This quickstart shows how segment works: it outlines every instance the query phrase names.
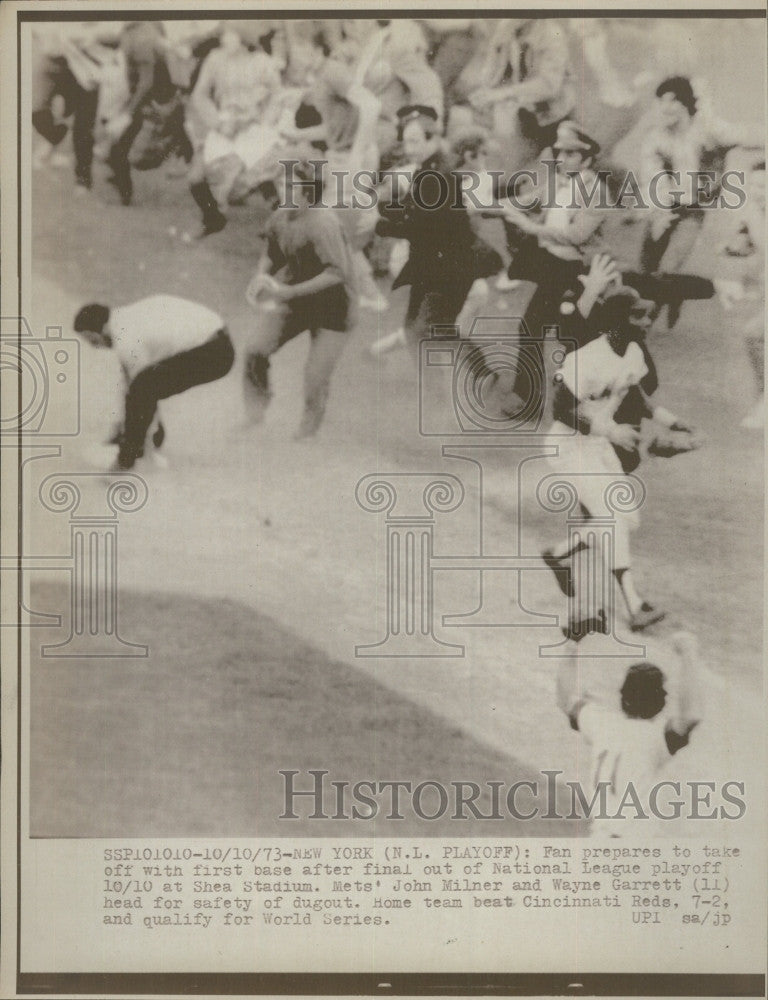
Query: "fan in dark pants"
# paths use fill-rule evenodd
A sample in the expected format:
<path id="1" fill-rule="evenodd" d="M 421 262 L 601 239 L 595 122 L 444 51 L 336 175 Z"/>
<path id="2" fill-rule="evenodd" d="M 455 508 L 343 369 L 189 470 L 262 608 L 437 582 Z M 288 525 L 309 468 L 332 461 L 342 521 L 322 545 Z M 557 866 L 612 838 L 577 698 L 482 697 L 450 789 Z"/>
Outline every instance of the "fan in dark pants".
<path id="1" fill-rule="evenodd" d="M 93 51 L 99 47 L 85 33 L 71 32 L 66 36 L 59 30 L 54 34 L 51 29 L 38 38 L 39 26 L 35 34 L 32 69 L 32 125 L 45 142 L 33 159 L 33 165 L 40 166 L 46 158 L 59 149 L 71 126 L 76 185 L 89 190 L 92 183 L 92 167 L 94 147 L 94 126 L 96 121 L 100 65 Z"/>
<path id="2" fill-rule="evenodd" d="M 420 340 L 428 337 L 433 326 L 454 324 L 475 279 L 474 258 L 475 235 L 462 196 L 460 180 L 438 151 L 439 135 L 436 112 L 425 105 L 401 108 L 399 133 L 405 159 L 419 165 L 409 190 L 399 203 L 379 204 L 381 218 L 376 228 L 377 234 L 408 240 L 410 247 L 409 259 L 393 284 L 393 290 L 406 284 L 411 286 L 405 321 L 406 340 L 413 353 L 417 353 Z"/>
<path id="3" fill-rule="evenodd" d="M 155 295 L 122 307 L 111 308 L 95 302 L 82 307 L 75 318 L 74 329 L 95 347 L 115 349 L 127 382 L 124 425 L 116 440 L 119 445 L 116 470 L 129 470 L 144 453 L 145 439 L 155 416 L 159 401 L 221 378 L 229 372 L 234 362 L 234 349 L 222 318 L 206 306 L 170 295 Z"/>
<path id="4" fill-rule="evenodd" d="M 116 187 L 123 205 L 131 204 L 133 192 L 129 154 L 134 141 L 141 131 L 144 121 L 144 112 L 151 108 L 153 101 L 160 105 L 166 105 L 175 95 L 175 88 L 171 80 L 166 61 L 162 28 L 156 22 L 131 22 L 125 28 L 120 39 L 120 46 L 126 58 L 130 96 L 127 112 L 128 123 L 111 148 L 108 157 L 108 164 L 113 172 L 111 183 Z"/>

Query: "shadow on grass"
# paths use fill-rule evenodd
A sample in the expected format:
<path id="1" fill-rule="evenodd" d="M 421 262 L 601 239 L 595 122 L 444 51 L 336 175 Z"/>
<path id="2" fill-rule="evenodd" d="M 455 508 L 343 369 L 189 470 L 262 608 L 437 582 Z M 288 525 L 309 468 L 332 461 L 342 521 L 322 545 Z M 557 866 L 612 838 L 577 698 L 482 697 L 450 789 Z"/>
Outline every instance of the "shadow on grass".
<path id="1" fill-rule="evenodd" d="M 407 700 L 345 663 L 334 661 L 268 618 L 241 604 L 170 595 L 120 593 L 121 635 L 150 646 L 148 659 L 41 659 L 39 647 L 68 635 L 68 588 L 50 581 L 33 587 L 32 608 L 64 615 L 63 629 L 34 629 L 31 671 L 31 830 L 34 837 L 447 836 L 572 836 L 585 832 L 580 822 L 511 819 L 501 797 L 502 820 L 451 819 L 454 799 L 442 818 L 427 822 L 411 811 L 411 795 L 402 795 L 402 820 L 389 820 L 390 792 L 379 795 L 380 811 L 377 820 L 307 820 L 315 801 L 307 796 L 294 801 L 299 820 L 278 819 L 285 809 L 283 770 L 326 769 L 326 781 L 437 781 L 450 788 L 450 781 L 491 782 L 546 781 L 513 759 L 500 755 L 445 719 Z M 436 793 L 427 791 L 421 809 L 428 814 L 440 811 Z M 328 783 L 324 811 L 331 817 L 336 809 L 335 791 Z M 488 788 L 476 803 L 481 815 L 492 812 Z M 525 790 L 516 798 L 520 812 L 530 811 L 532 801 Z M 312 778 L 305 773 L 296 777 L 296 788 L 312 788 Z M 348 790 L 346 813 L 354 805 Z"/>

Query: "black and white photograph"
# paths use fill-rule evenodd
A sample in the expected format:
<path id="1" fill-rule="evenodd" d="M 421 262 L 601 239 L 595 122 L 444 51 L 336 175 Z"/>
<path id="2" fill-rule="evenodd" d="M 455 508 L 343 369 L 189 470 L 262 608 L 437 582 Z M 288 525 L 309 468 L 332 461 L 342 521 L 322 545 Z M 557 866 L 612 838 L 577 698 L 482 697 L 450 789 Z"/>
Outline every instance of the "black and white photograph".
<path id="1" fill-rule="evenodd" d="M 2 24 L 3 51 L 16 50 L 3 98 L 3 293 L 1 307 L 3 516 L 4 801 L 15 890 L 5 901 L 17 944 L 12 995 L 196 991 L 187 980 L 153 986 L 152 974 L 363 974 L 350 993 L 483 992 L 484 986 L 383 981 L 381 973 L 561 974 L 562 980 L 495 983 L 489 993 L 765 995 L 764 374 L 766 205 L 766 9 L 459 9 L 176 4 L 9 3 Z M 203 987 L 208 993 L 346 992 L 337 985 L 253 980 Z M 626 962 L 581 934 L 628 941 Z M 83 868 L 65 885 L 58 849 Z M 493 946 L 513 934 L 526 945 L 519 955 Z M 646 985 L 618 982 L 611 974 L 649 975 Z"/>

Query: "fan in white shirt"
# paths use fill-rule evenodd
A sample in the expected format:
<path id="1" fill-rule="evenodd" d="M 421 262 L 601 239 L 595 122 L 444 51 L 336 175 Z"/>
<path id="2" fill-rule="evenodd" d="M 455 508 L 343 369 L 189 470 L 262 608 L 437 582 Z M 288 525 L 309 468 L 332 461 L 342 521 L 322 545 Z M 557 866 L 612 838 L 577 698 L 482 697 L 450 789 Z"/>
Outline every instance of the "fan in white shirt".
<path id="1" fill-rule="evenodd" d="M 206 306 L 173 295 L 155 295 L 124 306 L 110 309 L 109 332 L 113 346 L 125 371 L 132 379 L 142 369 L 163 359 L 199 346 L 212 337 L 214 333 L 225 326 L 223 318 Z"/>
<path id="2" fill-rule="evenodd" d="M 234 350 L 223 318 L 204 305 L 171 295 L 154 295 L 125 306 L 113 308 L 96 302 L 82 307 L 75 318 L 74 329 L 95 347 L 115 349 L 126 379 L 125 418 L 123 427 L 115 442 L 119 444 L 117 468 L 123 470 L 132 468 L 136 460 L 143 455 L 145 438 L 155 416 L 159 400 L 178 394 L 196 386 L 219 379 L 228 373 L 234 361 Z"/>

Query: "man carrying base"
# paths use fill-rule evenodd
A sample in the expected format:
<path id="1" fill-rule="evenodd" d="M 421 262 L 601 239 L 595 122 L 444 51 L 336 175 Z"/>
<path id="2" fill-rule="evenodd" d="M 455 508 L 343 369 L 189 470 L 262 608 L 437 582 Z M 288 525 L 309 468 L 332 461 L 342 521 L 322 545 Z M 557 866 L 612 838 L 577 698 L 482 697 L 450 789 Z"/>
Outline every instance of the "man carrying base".
<path id="1" fill-rule="evenodd" d="M 145 438 L 155 415 L 159 401 L 192 388 L 221 378 L 229 372 L 234 362 L 234 349 L 223 319 L 216 313 L 203 305 L 171 295 L 154 295 L 125 306 L 113 308 L 94 302 L 82 307 L 75 318 L 74 329 L 96 348 L 113 348 L 118 356 L 127 384 L 124 425 L 117 441 L 119 448 L 116 470 L 129 470 L 143 454 Z"/>

